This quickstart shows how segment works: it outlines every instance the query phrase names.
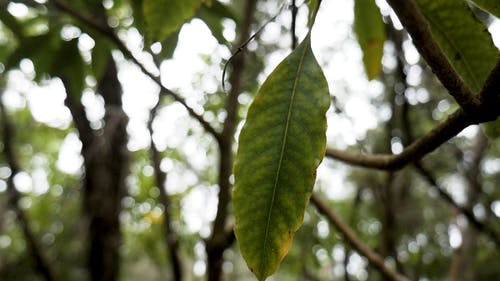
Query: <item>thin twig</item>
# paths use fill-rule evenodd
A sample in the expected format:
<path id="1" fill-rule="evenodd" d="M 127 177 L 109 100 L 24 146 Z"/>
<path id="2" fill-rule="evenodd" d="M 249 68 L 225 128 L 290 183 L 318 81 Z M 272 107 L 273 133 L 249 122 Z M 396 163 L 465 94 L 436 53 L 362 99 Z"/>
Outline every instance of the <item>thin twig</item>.
<path id="1" fill-rule="evenodd" d="M 154 74 L 146 69 L 146 68 L 132 53 L 118 37 L 113 29 L 106 24 L 99 22 L 77 10 L 60 0 L 50 0 L 49 3 L 51 3 L 60 10 L 65 12 L 79 21 L 97 31 L 102 35 L 113 43 L 123 54 L 127 58 L 137 65 L 143 73 L 154 81 L 161 89 L 161 93 L 170 96 L 176 101 L 183 105 L 191 116 L 197 120 L 204 129 L 218 141 L 219 141 L 219 134 L 212 125 L 205 120 L 202 115 L 195 112 L 194 109 L 189 106 L 183 98 L 163 85 L 159 76 Z"/>
<path id="2" fill-rule="evenodd" d="M 296 26 L 296 20 L 297 16 L 298 8 L 296 4 L 296 0 L 292 0 L 291 7 L 291 31 L 290 29 L 291 40 L 292 44 L 291 45 L 293 51 L 295 49 L 297 45 Z"/>
<path id="3" fill-rule="evenodd" d="M 221 79 L 222 83 L 222 87 L 224 92 L 226 91 L 225 82 L 225 78 L 228 66 L 235 57 L 244 50 L 249 43 L 257 36 L 261 33 L 268 24 L 276 20 L 277 17 L 281 14 L 285 7 L 285 4 L 283 4 L 275 15 L 264 23 L 258 30 L 244 41 L 239 46 L 226 62 L 224 66 Z"/>
<path id="4" fill-rule="evenodd" d="M 362 255 L 368 259 L 369 263 L 381 273 L 387 280 L 394 281 L 409 281 L 409 279 L 396 271 L 386 266 L 383 258 L 361 240 L 350 227 L 321 200 L 319 195 L 313 193 L 310 200 L 317 209 L 319 213 L 323 214 L 328 220 L 343 236 L 352 247 Z"/>

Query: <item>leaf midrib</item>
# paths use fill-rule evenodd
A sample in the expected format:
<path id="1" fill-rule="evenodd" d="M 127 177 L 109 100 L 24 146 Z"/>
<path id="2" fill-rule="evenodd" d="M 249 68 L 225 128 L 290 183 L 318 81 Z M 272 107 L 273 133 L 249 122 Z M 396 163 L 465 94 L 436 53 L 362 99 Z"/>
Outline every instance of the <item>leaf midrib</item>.
<path id="1" fill-rule="evenodd" d="M 276 173 L 273 188 L 273 192 L 272 194 L 270 207 L 268 213 L 268 217 L 265 232 L 263 250 L 264 248 L 264 253 L 267 245 L 270 224 L 272 212 L 276 195 L 278 181 L 281 169 L 282 162 L 286 145 L 288 135 L 288 131 L 290 123 L 295 96 L 297 90 L 297 86 L 305 55 L 308 49 L 305 45 L 304 51 L 301 56 L 299 62 L 295 76 L 290 99 L 290 103 L 288 111 L 287 118 L 285 126 L 285 130 L 282 141 L 280 155 L 278 163 L 278 167 Z"/>

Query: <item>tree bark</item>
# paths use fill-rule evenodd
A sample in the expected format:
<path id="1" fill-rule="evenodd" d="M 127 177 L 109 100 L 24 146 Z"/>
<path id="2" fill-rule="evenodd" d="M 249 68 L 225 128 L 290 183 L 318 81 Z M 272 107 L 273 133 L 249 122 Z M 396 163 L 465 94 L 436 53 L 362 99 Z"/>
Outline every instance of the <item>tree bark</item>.
<path id="1" fill-rule="evenodd" d="M 233 147 L 235 129 L 237 124 L 238 116 L 238 97 L 242 89 L 242 78 L 245 62 L 244 52 L 232 58 L 231 62 L 232 72 L 230 78 L 231 89 L 227 99 L 225 108 L 227 113 L 222 132 L 218 141 L 219 147 L 219 170 L 218 183 L 219 187 L 218 204 L 217 212 L 212 231 L 212 235 L 206 242 L 206 247 L 208 271 L 208 281 L 220 281 L 222 277 L 223 252 L 234 242 L 234 234 L 232 229 L 226 229 L 227 216 L 230 199 L 231 184 L 229 180 L 232 173 L 233 157 Z M 257 2 L 256 0 L 247 0 L 245 6 L 245 15 L 238 29 L 239 38 L 236 46 L 242 46 L 249 36 Z"/>
<path id="2" fill-rule="evenodd" d="M 122 91 L 117 76 L 116 64 L 110 56 L 107 63 L 105 73 L 98 83 L 98 91 L 104 99 L 106 112 L 104 118 L 105 124 L 101 132 L 92 131 L 86 118 L 84 109 L 80 101 L 74 98 L 80 96 L 76 93 L 68 92 L 66 103 L 72 115 L 82 143 L 82 152 L 84 160 L 84 169 L 85 173 L 83 195 L 83 211 L 88 227 L 88 244 L 87 263 L 91 281 L 117 281 L 119 276 L 120 256 L 119 252 L 122 239 L 120 227 L 119 216 L 121 209 L 121 201 L 126 193 L 125 178 L 129 171 L 129 154 L 126 147 L 127 141 L 126 127 L 128 120 L 122 109 L 121 95 Z M 67 91 L 70 91 L 69 82 L 63 79 Z"/>

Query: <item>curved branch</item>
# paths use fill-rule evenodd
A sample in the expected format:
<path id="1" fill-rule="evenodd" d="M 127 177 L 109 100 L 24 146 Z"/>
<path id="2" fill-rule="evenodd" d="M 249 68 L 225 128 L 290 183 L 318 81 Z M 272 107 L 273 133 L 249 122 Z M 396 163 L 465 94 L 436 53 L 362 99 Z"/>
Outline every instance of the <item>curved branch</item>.
<path id="1" fill-rule="evenodd" d="M 331 210 L 328 207 L 324 202 L 322 202 L 318 195 L 313 193 L 310 200 L 315 206 L 319 213 L 323 214 L 328 220 L 343 236 L 345 239 L 355 250 L 368 259 L 369 263 L 381 273 L 386 279 L 392 281 L 409 281 L 409 279 L 396 271 L 386 266 L 383 258 L 357 237 L 354 231 L 336 214 Z"/>
<path id="2" fill-rule="evenodd" d="M 407 147 L 401 154 L 393 155 L 377 154 L 373 155 L 350 152 L 331 148 L 326 150 L 326 156 L 349 164 L 370 168 L 385 170 L 398 170 L 402 168 L 406 165 L 412 162 L 417 161 L 440 146 L 445 142 L 452 138 L 462 131 L 466 127 L 475 123 L 462 109 L 459 109 L 448 117 L 448 119 L 437 126 L 427 134 L 421 137 Z"/>
<path id="3" fill-rule="evenodd" d="M 160 88 L 162 93 L 171 97 L 176 101 L 183 105 L 191 116 L 199 122 L 202 127 L 218 141 L 220 141 L 220 135 L 213 126 L 204 119 L 203 116 L 195 112 L 193 108 L 191 108 L 181 96 L 164 86 L 161 82 L 160 77 L 147 70 L 146 68 L 132 53 L 118 37 L 112 28 L 106 24 L 104 24 L 76 10 L 61 0 L 50 0 L 49 3 L 51 3 L 58 9 L 68 14 L 89 27 L 95 30 L 109 40 L 122 52 L 124 56 L 138 66 L 143 73 L 154 81 Z"/>

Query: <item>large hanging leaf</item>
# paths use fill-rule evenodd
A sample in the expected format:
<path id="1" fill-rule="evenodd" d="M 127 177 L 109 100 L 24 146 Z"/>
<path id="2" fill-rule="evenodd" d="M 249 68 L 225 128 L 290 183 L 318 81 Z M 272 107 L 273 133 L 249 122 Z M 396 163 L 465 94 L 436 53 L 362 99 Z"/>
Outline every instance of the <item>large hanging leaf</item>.
<path id="1" fill-rule="evenodd" d="M 472 0 L 476 5 L 488 12 L 494 15 L 500 19 L 500 1 L 498 0 Z"/>
<path id="2" fill-rule="evenodd" d="M 147 33 L 149 41 L 163 41 L 166 37 L 180 28 L 184 22 L 193 17 L 196 11 L 201 4 L 201 0 L 142 0 L 144 17 L 145 18 Z"/>
<path id="3" fill-rule="evenodd" d="M 382 61 L 384 43 L 386 39 L 385 25 L 382 19 L 382 16 L 379 9 L 374 0 L 355 0 L 354 9 L 354 30 L 363 53 L 363 61 L 366 73 L 369 80 L 373 79 L 381 73 L 382 67 L 381 59 Z"/>
<path id="4" fill-rule="evenodd" d="M 243 256 L 252 271 L 260 281 L 275 272 L 290 247 L 293 236 L 302 223 L 306 205 L 309 200 L 315 179 L 315 171 L 325 153 L 326 112 L 329 106 L 328 86 L 325 77 L 312 52 L 309 34 L 302 43 L 286 58 L 280 63 L 263 84 L 249 109 L 246 121 L 239 138 L 239 144 L 235 164 L 235 183 L 233 193 L 233 201 L 236 220 L 235 232 Z"/>
<path id="5" fill-rule="evenodd" d="M 436 40 L 441 47 L 455 69 L 474 92 L 478 92 L 482 87 L 488 75 L 495 65 L 498 57 L 498 50 L 494 45 L 485 25 L 477 19 L 467 5 L 466 1 L 450 0 L 417 0 L 421 10 L 429 23 Z"/>

